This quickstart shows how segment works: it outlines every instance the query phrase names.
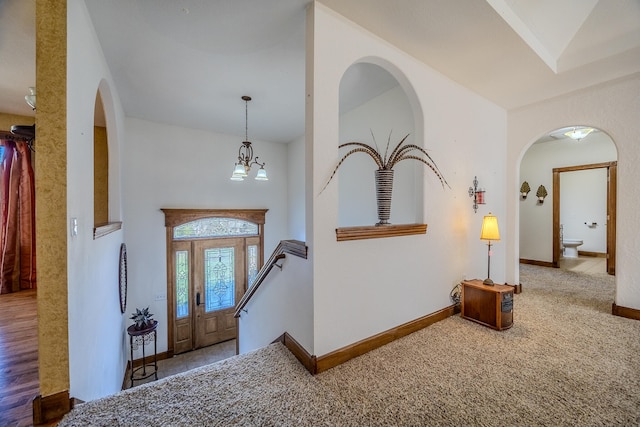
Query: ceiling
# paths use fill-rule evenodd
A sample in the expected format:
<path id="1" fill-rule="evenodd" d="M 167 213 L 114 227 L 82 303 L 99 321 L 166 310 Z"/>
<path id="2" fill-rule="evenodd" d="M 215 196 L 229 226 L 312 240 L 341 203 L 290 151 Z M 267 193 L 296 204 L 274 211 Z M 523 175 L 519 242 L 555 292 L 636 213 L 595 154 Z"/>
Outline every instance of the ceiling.
<path id="1" fill-rule="evenodd" d="M 305 77 L 305 9 L 311 0 L 85 0 L 126 115 L 181 126 L 245 135 L 243 94 L 254 98 L 249 104 L 249 138 L 277 142 L 288 142 L 304 133 Z M 640 72 L 640 0 L 359 0 L 319 0 L 319 1 L 464 86 L 508 110 Z M 23 97 L 35 81 L 35 0 L 0 0 L 0 112 L 33 116 Z M 345 98 L 341 109 L 346 110 L 392 86 L 385 73 L 370 73 L 354 68 L 342 82 L 347 92 L 361 96 Z"/>

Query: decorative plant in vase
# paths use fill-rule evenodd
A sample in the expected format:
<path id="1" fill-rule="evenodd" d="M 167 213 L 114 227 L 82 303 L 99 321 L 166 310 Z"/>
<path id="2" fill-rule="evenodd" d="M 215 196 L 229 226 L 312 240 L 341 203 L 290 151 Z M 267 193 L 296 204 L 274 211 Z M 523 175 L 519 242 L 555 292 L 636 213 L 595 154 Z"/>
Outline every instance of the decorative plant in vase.
<path id="1" fill-rule="evenodd" d="M 137 308 L 135 313 L 129 318 L 134 321 L 135 329 L 140 330 L 145 329 L 153 325 L 152 313 L 149 313 L 149 309 L 148 307 L 141 310 Z"/>
<path id="2" fill-rule="evenodd" d="M 343 162 L 351 155 L 357 153 L 364 153 L 370 156 L 376 164 L 375 176 L 376 194 L 378 215 L 379 221 L 375 226 L 389 225 L 394 171 L 393 169 L 396 164 L 404 160 L 415 160 L 421 162 L 430 168 L 438 178 L 444 188 L 445 184 L 450 187 L 434 161 L 425 149 L 414 144 L 405 144 L 408 134 L 401 140 L 389 154 L 389 150 L 391 134 L 389 136 L 385 151 L 383 157 L 375 142 L 375 137 L 372 132 L 375 148 L 367 144 L 360 142 L 349 142 L 339 145 L 339 149 L 345 147 L 354 147 L 341 158 L 324 187 L 323 192 Z"/>

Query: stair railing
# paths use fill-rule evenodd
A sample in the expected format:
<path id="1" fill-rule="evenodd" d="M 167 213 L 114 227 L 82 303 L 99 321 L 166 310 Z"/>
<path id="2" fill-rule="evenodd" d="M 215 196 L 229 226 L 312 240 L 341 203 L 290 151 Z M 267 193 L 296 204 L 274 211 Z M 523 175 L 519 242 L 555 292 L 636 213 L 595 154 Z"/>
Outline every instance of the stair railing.
<path id="1" fill-rule="evenodd" d="M 277 264 L 278 261 L 285 258 L 287 253 L 293 255 L 306 259 L 307 257 L 307 248 L 304 242 L 296 240 L 282 240 L 275 249 L 267 262 L 263 266 L 258 273 L 252 284 L 241 299 L 236 307 L 234 318 L 240 318 L 242 310 L 246 312 L 245 307 L 256 292 L 274 266 L 282 269 L 282 265 Z"/>

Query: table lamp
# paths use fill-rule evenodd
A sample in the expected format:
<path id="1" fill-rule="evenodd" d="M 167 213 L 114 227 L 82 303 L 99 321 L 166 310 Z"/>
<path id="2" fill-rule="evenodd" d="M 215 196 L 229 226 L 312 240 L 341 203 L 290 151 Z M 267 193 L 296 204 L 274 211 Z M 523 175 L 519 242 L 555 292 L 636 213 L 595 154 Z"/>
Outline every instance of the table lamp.
<path id="1" fill-rule="evenodd" d="M 492 241 L 499 241 L 500 239 L 498 224 L 496 217 L 490 213 L 488 215 L 484 216 L 482 226 L 480 240 L 488 240 L 488 271 L 487 278 L 482 282 L 486 285 L 494 285 L 494 282 L 490 278 L 490 262 Z"/>

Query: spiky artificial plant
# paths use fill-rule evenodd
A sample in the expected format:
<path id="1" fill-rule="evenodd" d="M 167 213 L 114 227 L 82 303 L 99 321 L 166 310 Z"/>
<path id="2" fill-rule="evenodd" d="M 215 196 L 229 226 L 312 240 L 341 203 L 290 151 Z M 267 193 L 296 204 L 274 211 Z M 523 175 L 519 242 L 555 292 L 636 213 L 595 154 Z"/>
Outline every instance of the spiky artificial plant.
<path id="1" fill-rule="evenodd" d="M 349 142 L 339 145 L 339 149 L 344 147 L 353 146 L 357 146 L 344 155 L 338 163 L 324 187 L 322 191 L 326 188 L 340 166 L 350 155 L 361 152 L 369 155 L 375 162 L 379 170 L 392 170 L 395 165 L 400 161 L 410 159 L 420 161 L 431 169 L 440 181 L 443 188 L 445 184 L 450 187 L 434 161 L 425 149 L 414 144 L 403 145 L 410 134 L 408 134 L 399 142 L 388 157 L 387 156 L 389 150 L 391 134 L 389 136 L 384 155 L 384 157 L 381 155 L 376 142 L 375 137 L 372 132 L 373 141 L 374 139 L 375 148 L 367 144 L 360 142 Z M 426 159 L 413 154 L 408 154 L 414 151 L 418 151 L 426 157 Z"/>

